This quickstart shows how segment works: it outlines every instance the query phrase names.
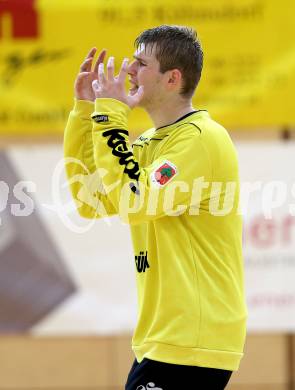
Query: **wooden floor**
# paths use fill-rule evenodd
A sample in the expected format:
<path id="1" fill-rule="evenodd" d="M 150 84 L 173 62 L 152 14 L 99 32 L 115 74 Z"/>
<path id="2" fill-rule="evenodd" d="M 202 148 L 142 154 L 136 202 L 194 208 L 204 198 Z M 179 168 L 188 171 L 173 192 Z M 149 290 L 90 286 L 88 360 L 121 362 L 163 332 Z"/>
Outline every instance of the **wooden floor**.
<path id="1" fill-rule="evenodd" d="M 126 378 L 133 360 L 130 344 L 131 336 L 127 335 L 112 337 L 40 337 L 12 336 L 0 338 L 0 390 L 116 390 L 123 389 Z M 278 334 L 270 334 L 268 335 L 249 335 L 247 341 L 244 357 L 239 372 L 234 374 L 227 390 L 295 390 L 292 384 L 295 368 L 294 364 L 295 336 Z"/>

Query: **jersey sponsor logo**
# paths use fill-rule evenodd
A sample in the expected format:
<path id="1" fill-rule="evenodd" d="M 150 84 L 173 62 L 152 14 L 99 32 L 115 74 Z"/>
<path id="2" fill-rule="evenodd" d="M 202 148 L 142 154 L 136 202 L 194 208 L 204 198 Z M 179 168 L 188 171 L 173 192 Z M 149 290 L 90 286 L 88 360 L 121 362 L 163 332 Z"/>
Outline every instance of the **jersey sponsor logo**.
<path id="1" fill-rule="evenodd" d="M 151 382 L 150 382 L 145 386 L 141 385 L 136 388 L 136 390 L 165 390 L 163 389 L 158 387 L 154 387 L 156 386 L 155 383 Z"/>
<path id="2" fill-rule="evenodd" d="M 147 257 L 147 252 L 146 250 L 145 255 L 143 251 L 141 251 L 140 254 L 135 256 L 135 260 L 137 271 L 140 273 L 145 272 L 146 268 L 150 268 Z"/>
<path id="3" fill-rule="evenodd" d="M 143 137 L 142 135 L 138 137 L 138 141 L 139 140 L 143 142 L 147 141 L 149 138 L 147 137 Z"/>
<path id="4" fill-rule="evenodd" d="M 120 129 L 113 129 L 102 132 L 103 137 L 108 137 L 107 145 L 112 149 L 112 155 L 119 157 L 119 164 L 125 166 L 124 171 L 128 176 L 131 179 L 138 181 L 139 177 L 139 165 L 134 156 L 131 150 L 128 148 L 125 135 L 129 136 L 128 135 L 128 131 Z M 134 184 L 129 186 L 134 193 L 138 193 L 138 187 Z"/>
<path id="5" fill-rule="evenodd" d="M 108 115 L 96 115 L 92 116 L 92 118 L 96 123 L 107 122 L 109 121 L 109 119 Z"/>
<path id="6" fill-rule="evenodd" d="M 169 161 L 167 160 L 163 163 L 151 173 L 151 181 L 156 185 L 161 187 L 165 185 L 178 173 L 177 170 L 176 166 Z"/>

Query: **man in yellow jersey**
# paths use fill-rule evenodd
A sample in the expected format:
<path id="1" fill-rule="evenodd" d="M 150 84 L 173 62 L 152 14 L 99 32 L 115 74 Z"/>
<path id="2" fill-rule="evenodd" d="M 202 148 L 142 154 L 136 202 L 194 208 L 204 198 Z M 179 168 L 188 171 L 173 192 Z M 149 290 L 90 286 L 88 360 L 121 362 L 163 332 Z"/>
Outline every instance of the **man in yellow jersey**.
<path id="1" fill-rule="evenodd" d="M 118 75 L 114 74 L 114 57 L 109 57 L 106 71 L 103 63 L 106 51 L 101 53 L 92 70 L 92 64 L 96 49 L 92 49 L 83 63 L 75 84 L 75 106 L 70 115 L 65 133 L 64 147 L 65 157 L 73 159 L 65 166 L 80 216 L 88 218 L 97 218 L 118 213 L 130 226 L 133 243 L 138 299 L 138 320 L 132 341 L 132 347 L 136 358 L 129 374 L 125 390 L 181 390 L 192 389 L 215 390 L 224 389 L 233 371 L 238 369 L 243 352 L 246 329 L 246 310 L 244 296 L 242 252 L 241 248 L 242 222 L 238 211 L 239 197 L 239 182 L 237 156 L 227 131 L 212 119 L 207 111 L 194 109 L 192 105 L 192 97 L 200 79 L 203 62 L 203 52 L 195 32 L 191 28 L 163 25 L 143 32 L 135 41 L 136 50 L 132 64 L 125 59 Z M 127 114 L 136 106 L 141 106 L 149 113 L 155 127 L 148 130 L 130 145 L 128 135 Z M 77 175 L 85 173 L 84 169 L 89 172 L 90 180 L 82 182 L 71 180 Z M 128 73 L 131 84 L 129 94 L 125 92 L 124 83 Z"/>

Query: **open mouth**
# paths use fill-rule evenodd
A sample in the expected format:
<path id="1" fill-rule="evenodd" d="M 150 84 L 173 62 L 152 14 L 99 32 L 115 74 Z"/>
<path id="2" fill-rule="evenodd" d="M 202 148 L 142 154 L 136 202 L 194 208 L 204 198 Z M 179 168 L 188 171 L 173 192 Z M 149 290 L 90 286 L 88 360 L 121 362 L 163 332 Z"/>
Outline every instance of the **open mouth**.
<path id="1" fill-rule="evenodd" d="M 137 91 L 139 87 L 138 85 L 133 82 L 130 81 L 131 85 L 130 90 L 129 88 L 129 92 L 132 94 L 135 94 Z"/>

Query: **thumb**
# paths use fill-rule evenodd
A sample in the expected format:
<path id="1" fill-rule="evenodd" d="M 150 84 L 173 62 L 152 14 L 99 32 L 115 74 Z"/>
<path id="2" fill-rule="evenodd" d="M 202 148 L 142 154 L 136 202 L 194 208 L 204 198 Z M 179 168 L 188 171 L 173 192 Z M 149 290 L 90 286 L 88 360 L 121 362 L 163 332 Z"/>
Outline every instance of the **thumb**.
<path id="1" fill-rule="evenodd" d="M 135 106 L 139 104 L 142 99 L 144 92 L 144 88 L 143 86 L 139 86 L 139 87 L 135 95 L 132 96 L 133 104 L 133 106 Z"/>
<path id="2" fill-rule="evenodd" d="M 144 86 L 142 85 L 140 86 L 139 87 L 136 94 L 135 95 L 138 101 L 138 102 L 142 99 L 144 92 Z"/>

